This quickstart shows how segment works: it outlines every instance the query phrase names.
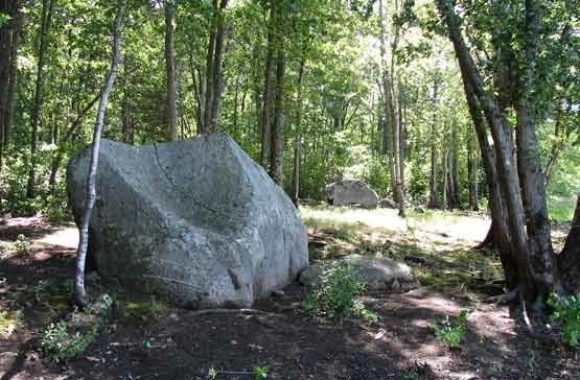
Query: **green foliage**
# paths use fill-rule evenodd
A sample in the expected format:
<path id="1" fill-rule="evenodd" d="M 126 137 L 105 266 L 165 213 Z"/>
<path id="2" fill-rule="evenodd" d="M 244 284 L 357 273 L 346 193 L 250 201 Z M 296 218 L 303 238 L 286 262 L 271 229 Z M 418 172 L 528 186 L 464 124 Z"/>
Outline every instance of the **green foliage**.
<path id="1" fill-rule="evenodd" d="M 95 339 L 97 335 L 98 330 L 97 326 L 83 332 L 82 331 L 70 332 L 66 321 L 61 320 L 55 324 L 51 323 L 44 331 L 42 335 L 41 346 L 43 351 L 50 359 L 64 363 L 81 356 Z"/>
<path id="2" fill-rule="evenodd" d="M 548 300 L 548 305 L 553 308 L 552 317 L 561 325 L 562 335 L 562 339 L 565 344 L 571 347 L 580 348 L 580 294 L 564 297 L 560 297 L 553 294 Z"/>
<path id="3" fill-rule="evenodd" d="M 269 368 L 265 367 L 258 366 L 254 368 L 254 371 L 253 376 L 254 380 L 266 380 L 268 377 Z"/>
<path id="4" fill-rule="evenodd" d="M 439 326 L 433 326 L 433 330 L 438 339 L 443 342 L 446 346 L 451 348 L 455 348 L 459 347 L 465 332 L 466 323 L 469 312 L 468 310 L 461 310 L 458 315 L 452 323 L 447 315 L 445 319 Z"/>
<path id="5" fill-rule="evenodd" d="M 9 22 L 12 18 L 10 15 L 0 12 L 0 28 L 2 27 Z"/>
<path id="6" fill-rule="evenodd" d="M 28 239 L 25 235 L 21 234 L 19 234 L 15 243 L 15 246 L 17 253 L 24 255 L 25 255 L 29 254 L 30 250 L 30 244 Z"/>
<path id="7" fill-rule="evenodd" d="M 333 267 L 324 274 L 321 279 L 319 284 L 308 294 L 304 302 L 304 307 L 307 314 L 314 315 L 322 319 L 328 319 L 358 317 L 362 318 L 367 321 L 373 323 L 378 320 L 378 315 L 365 307 L 359 297 L 366 292 L 367 285 L 359 280 L 356 271 L 352 265 L 346 264 L 341 264 Z"/>
<path id="8" fill-rule="evenodd" d="M 8 310 L 0 311 L 0 336 L 7 336 L 11 334 L 11 333 L 15 331 L 23 325 L 23 314 L 21 310 L 12 311 Z"/>
<path id="9" fill-rule="evenodd" d="M 59 362 L 64 363 L 82 356 L 90 344 L 94 341 L 101 330 L 106 326 L 106 322 L 112 317 L 115 303 L 114 298 L 107 294 L 102 294 L 91 305 L 85 312 L 75 311 L 70 315 L 69 321 L 61 320 L 56 323 L 52 323 L 44 329 L 42 334 L 41 345 L 43 353 L 52 360 Z"/>
<path id="10" fill-rule="evenodd" d="M 158 319 L 167 313 L 169 306 L 165 302 L 155 299 L 147 301 L 123 301 L 119 302 L 119 308 L 121 315 L 128 317 L 137 318 L 144 320 L 153 319 Z"/>

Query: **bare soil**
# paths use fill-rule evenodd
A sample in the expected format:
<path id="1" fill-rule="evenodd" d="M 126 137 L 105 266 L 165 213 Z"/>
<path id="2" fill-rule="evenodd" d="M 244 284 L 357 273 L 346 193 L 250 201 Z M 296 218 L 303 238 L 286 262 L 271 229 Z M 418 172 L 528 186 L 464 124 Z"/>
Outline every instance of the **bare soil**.
<path id="1" fill-rule="evenodd" d="M 32 242 L 30 253 L 4 252 L 0 261 L 0 307 L 4 310 L 23 310 L 23 324 L 11 333 L 0 335 L 0 379 L 207 379 L 211 368 L 217 372 L 216 379 L 253 379 L 253 369 L 258 366 L 268 368 L 268 378 L 277 379 L 529 379 L 580 379 L 580 361 L 577 354 L 560 345 L 556 330 L 547 327 L 549 320 L 531 320 L 533 331 L 524 323 L 522 310 L 485 302 L 485 288 L 467 281 L 443 287 L 437 282 L 404 294 L 370 294 L 364 299 L 367 306 L 379 314 L 379 322 L 372 326 L 359 321 L 318 322 L 305 315 L 301 303 L 308 289 L 296 284 L 287 287 L 283 294 L 261 301 L 251 310 L 222 310 L 207 312 L 168 308 L 158 313 L 120 313 L 81 358 L 64 365 L 50 362 L 42 356 L 39 343 L 43 328 L 50 322 L 62 318 L 68 309 L 66 287 L 50 286 L 45 284 L 66 284 L 72 276 L 76 231 L 69 225 L 55 226 L 39 218 L 3 220 L 0 224 L 0 241 L 14 242 L 21 233 Z M 467 331 L 460 349 L 449 350 L 434 336 L 431 326 L 457 314 L 463 308 L 470 308 Z M 472 262 L 455 261 L 445 254 L 457 253 L 453 232 L 444 232 L 447 237 L 437 235 L 437 239 L 446 239 L 449 246 L 428 252 L 418 249 L 412 253 L 427 260 L 420 265 L 431 265 L 431 272 L 441 272 L 446 266 L 473 273 Z M 351 240 L 346 243 L 375 251 L 379 243 L 396 256 L 408 255 L 408 248 L 390 236 L 375 236 L 370 240 Z M 319 240 L 332 233 L 321 228 L 315 234 Z M 416 244 L 425 242 L 425 236 L 415 236 Z M 327 239 L 333 244 L 342 238 L 338 235 Z M 119 293 L 120 300 L 129 297 Z"/>

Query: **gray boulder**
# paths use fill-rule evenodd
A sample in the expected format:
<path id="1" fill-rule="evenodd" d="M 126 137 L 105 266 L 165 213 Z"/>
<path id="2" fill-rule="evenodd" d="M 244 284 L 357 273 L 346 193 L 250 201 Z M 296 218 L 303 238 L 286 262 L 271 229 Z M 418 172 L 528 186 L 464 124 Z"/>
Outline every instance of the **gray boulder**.
<path id="1" fill-rule="evenodd" d="M 419 282 L 408 265 L 386 258 L 370 257 L 354 254 L 344 259 L 336 262 L 323 264 L 317 263 L 311 265 L 300 274 L 299 281 L 303 284 L 309 286 L 314 286 L 318 284 L 322 276 L 331 268 L 336 265 L 349 264 L 353 266 L 360 280 L 366 282 L 369 291 L 393 291 L 395 292 L 411 290 L 420 286 Z"/>
<path id="2" fill-rule="evenodd" d="M 383 198 L 385 199 L 381 199 L 379 203 L 379 207 L 381 208 L 398 209 L 399 207 L 397 203 L 391 199 L 387 198 Z"/>
<path id="3" fill-rule="evenodd" d="M 377 208 L 378 202 L 378 196 L 376 192 L 368 186 L 368 184 L 363 180 L 342 180 L 326 186 L 327 199 L 330 204 L 338 206 L 359 206 L 370 209 Z"/>
<path id="4" fill-rule="evenodd" d="M 270 178 L 232 139 L 223 134 L 202 135 L 194 140 L 136 147 L 106 140 L 102 141 L 97 178 L 97 199 L 90 224 L 90 254 L 100 274 L 106 278 L 115 279 L 125 286 L 158 295 L 181 306 L 197 308 L 230 307 L 249 307 L 256 299 L 267 296 L 294 280 L 308 264 L 307 235 L 299 214 L 288 197 Z M 67 177 L 70 202 L 77 222 L 83 208 L 90 152 L 87 148 L 73 157 L 68 166 Z"/>

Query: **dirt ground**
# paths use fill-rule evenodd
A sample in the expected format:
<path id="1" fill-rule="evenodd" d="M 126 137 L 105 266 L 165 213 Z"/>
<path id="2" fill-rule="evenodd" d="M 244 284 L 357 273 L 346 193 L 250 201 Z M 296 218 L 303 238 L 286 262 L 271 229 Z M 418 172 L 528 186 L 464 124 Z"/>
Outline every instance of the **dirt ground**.
<path id="1" fill-rule="evenodd" d="M 63 317 L 69 308 L 67 288 L 73 268 L 76 231 L 69 225 L 53 225 L 39 218 L 1 220 L 0 225 L 0 241 L 7 247 L 0 252 L 0 310 L 23 311 L 23 322 L 11 331 L 0 335 L 0 377 L 5 379 L 208 379 L 210 370 L 215 370 L 217 379 L 253 379 L 254 367 L 267 367 L 270 379 L 464 379 L 580 379 L 580 357 L 559 344 L 557 333 L 547 320 L 531 320 L 533 331 L 524 324 L 522 311 L 486 302 L 488 296 L 498 292 L 495 272 L 487 269 L 498 265 L 492 255 L 468 251 L 485 232 L 486 220 L 481 217 L 464 220 L 462 216 L 437 222 L 423 217 L 388 231 L 368 224 L 358 229 L 348 229 L 348 218 L 338 227 L 324 222 L 319 214 L 317 223 L 309 222 L 311 236 L 316 238 L 311 254 L 313 260 L 338 256 L 354 251 L 369 251 L 402 259 L 410 257 L 423 259 L 415 269 L 424 286 L 404 294 L 368 294 L 364 303 L 379 315 L 378 324 L 370 325 L 357 321 L 323 323 L 312 320 L 303 312 L 302 303 L 307 289 L 297 284 L 290 285 L 280 294 L 260 302 L 251 310 L 236 310 L 201 312 L 164 307 L 154 312 L 120 313 L 89 347 L 84 356 L 65 365 L 54 364 L 42 356 L 39 343 L 43 328 L 49 323 Z M 467 332 L 460 349 L 449 350 L 435 337 L 431 326 L 465 308 L 471 310 L 467 324 Z M 21 233 L 30 240 L 30 251 L 17 253 L 11 245 Z M 128 296 L 118 293 L 119 300 L 127 300 Z"/>

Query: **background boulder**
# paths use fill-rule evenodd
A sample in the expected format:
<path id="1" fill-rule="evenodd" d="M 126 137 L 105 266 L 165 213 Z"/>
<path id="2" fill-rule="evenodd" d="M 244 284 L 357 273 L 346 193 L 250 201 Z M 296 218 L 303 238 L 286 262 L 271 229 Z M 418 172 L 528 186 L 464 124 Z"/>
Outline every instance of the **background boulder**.
<path id="1" fill-rule="evenodd" d="M 90 224 L 90 253 L 100 273 L 106 278 L 114 278 L 124 285 L 158 295 L 182 306 L 198 308 L 227 307 L 249 307 L 255 299 L 266 296 L 290 282 L 308 265 L 307 236 L 299 213 L 285 193 L 270 178 L 232 139 L 223 134 L 201 135 L 193 140 L 135 147 L 106 140 L 102 141 L 97 179 L 97 200 Z M 86 149 L 77 154 L 69 163 L 67 175 L 70 202 L 77 222 L 84 204 L 90 151 Z"/>
<path id="2" fill-rule="evenodd" d="M 377 208 L 378 202 L 378 196 L 376 192 L 368 186 L 368 184 L 363 180 L 342 180 L 326 186 L 327 199 L 330 204 L 338 206 L 359 206 L 370 209 Z"/>

